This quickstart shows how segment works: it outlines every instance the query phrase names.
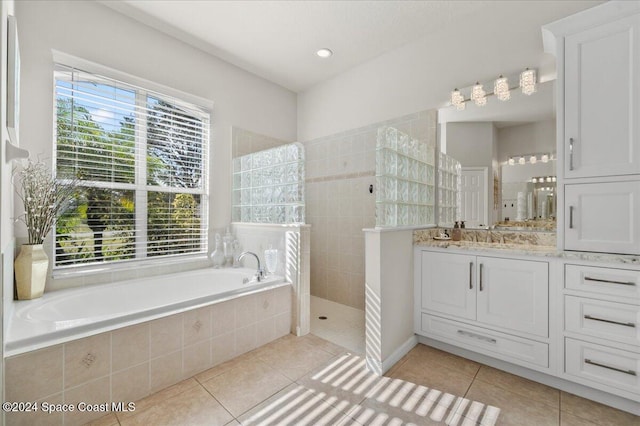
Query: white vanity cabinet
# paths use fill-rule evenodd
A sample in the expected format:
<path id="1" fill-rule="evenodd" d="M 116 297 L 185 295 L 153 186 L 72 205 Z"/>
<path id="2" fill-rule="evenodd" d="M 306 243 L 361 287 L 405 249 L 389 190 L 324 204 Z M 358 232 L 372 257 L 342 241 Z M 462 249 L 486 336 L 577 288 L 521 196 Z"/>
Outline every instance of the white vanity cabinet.
<path id="1" fill-rule="evenodd" d="M 564 224 L 559 230 L 559 240 L 564 242 L 562 249 L 609 253 L 640 254 L 640 215 L 638 210 L 640 191 L 640 1 L 611 1 L 550 24 L 543 27 L 543 39 L 546 52 L 556 55 L 558 75 L 557 86 L 557 149 L 559 162 L 558 177 L 559 200 L 558 217 Z"/>
<path id="2" fill-rule="evenodd" d="M 640 270 L 636 267 L 606 267 L 596 266 L 586 263 L 566 263 L 564 267 L 564 342 L 565 366 L 563 374 L 567 379 L 633 400 L 640 400 Z"/>
<path id="3" fill-rule="evenodd" d="M 606 252 L 611 253 L 634 254 L 640 253 L 640 181 L 627 181 L 625 182 L 609 182 L 570 184 L 565 185 L 565 249 L 570 250 Z"/>
<path id="4" fill-rule="evenodd" d="M 564 159 L 565 178 L 627 175 L 640 173 L 640 15 L 632 15 L 566 35 L 564 42 L 564 94 Z"/>
<path id="5" fill-rule="evenodd" d="M 420 303 L 419 315 L 416 319 L 416 332 L 448 343 L 470 347 L 493 356 L 529 366 L 548 367 L 548 346 L 544 341 L 549 337 L 549 262 L 487 256 L 479 256 L 418 249 L 416 253 L 416 300 Z"/>

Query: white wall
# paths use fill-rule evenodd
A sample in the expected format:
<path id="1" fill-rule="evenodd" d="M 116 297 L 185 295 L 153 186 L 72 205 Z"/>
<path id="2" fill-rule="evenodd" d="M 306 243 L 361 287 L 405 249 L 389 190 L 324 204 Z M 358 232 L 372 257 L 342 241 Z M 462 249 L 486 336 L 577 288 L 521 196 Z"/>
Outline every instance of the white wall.
<path id="1" fill-rule="evenodd" d="M 497 129 L 498 143 L 498 161 L 503 162 L 507 161 L 509 157 L 519 155 L 537 153 L 554 153 L 556 150 L 556 124 L 555 119 L 541 121 L 513 126 L 503 127 Z"/>
<path id="2" fill-rule="evenodd" d="M 232 125 L 285 140 L 296 140 L 296 94 L 238 68 L 94 2 L 57 1 L 52 2 L 18 2 L 16 7 L 19 24 L 23 63 L 22 98 L 22 139 L 33 154 L 51 155 L 53 121 L 53 69 L 51 49 L 58 50 L 117 70 L 214 101 L 212 136 L 211 187 L 211 227 L 218 228 L 230 222 L 230 181 L 231 129 Z"/>
<path id="3" fill-rule="evenodd" d="M 419 111 L 442 107 L 448 102 L 450 92 L 455 87 L 467 87 L 478 81 L 487 81 L 500 75 L 514 73 L 529 67 L 544 67 L 549 71 L 556 65 L 543 52 L 540 26 L 590 6 L 584 2 L 546 2 L 541 6 L 535 2 L 500 2 L 500 10 L 488 19 L 476 23 L 473 16 L 452 16 L 448 30 L 385 53 L 363 64 L 300 93 L 298 97 L 298 140 L 304 141 L 362 126 Z M 519 20 L 508 17 L 510 13 L 526 13 L 527 8 L 535 9 L 535 19 L 528 20 L 526 24 Z M 505 32 L 516 37 L 504 37 Z"/>
<path id="4" fill-rule="evenodd" d="M 0 339 L 4 343 L 5 329 L 4 313 L 13 297 L 13 243 L 14 233 L 11 219 L 13 206 L 13 190 L 11 186 L 11 164 L 6 164 L 5 151 L 5 141 L 9 138 L 6 126 L 7 96 L 7 81 L 5 77 L 7 73 L 7 15 L 14 15 L 14 0 L 1 0 L 0 5 L 0 77 L 0 124 L 0 183 L 0 258 L 3 262 L 0 262 L 0 297 Z M 0 362 L 0 400 L 4 401 L 4 362 Z M 3 359 L 3 352 L 4 344 L 0 348 L 0 359 Z"/>
<path id="5" fill-rule="evenodd" d="M 50 160 L 52 155 L 53 111 L 53 72 L 52 49 L 109 67 L 113 69 L 210 100 L 215 104 L 212 113 L 210 195 L 210 229 L 221 229 L 231 221 L 231 127 L 235 126 L 286 140 L 296 140 L 296 94 L 223 61 L 120 14 L 95 2 L 56 1 L 52 2 L 17 2 L 16 6 L 22 58 L 21 140 L 32 156 Z M 18 236 L 26 234 L 22 228 L 17 228 Z"/>

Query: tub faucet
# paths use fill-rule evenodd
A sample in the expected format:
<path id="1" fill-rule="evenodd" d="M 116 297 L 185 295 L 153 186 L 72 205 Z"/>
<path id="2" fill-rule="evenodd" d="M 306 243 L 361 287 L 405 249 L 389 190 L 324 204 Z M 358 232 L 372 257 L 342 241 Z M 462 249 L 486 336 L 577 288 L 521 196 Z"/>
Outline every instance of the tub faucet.
<path id="1" fill-rule="evenodd" d="M 264 269 L 262 269 L 258 255 L 254 253 L 249 251 L 246 251 L 242 253 L 237 257 L 237 262 L 240 262 L 244 256 L 248 254 L 254 256 L 257 262 L 257 271 L 254 277 L 259 282 L 263 280 L 265 275 L 264 273 Z"/>

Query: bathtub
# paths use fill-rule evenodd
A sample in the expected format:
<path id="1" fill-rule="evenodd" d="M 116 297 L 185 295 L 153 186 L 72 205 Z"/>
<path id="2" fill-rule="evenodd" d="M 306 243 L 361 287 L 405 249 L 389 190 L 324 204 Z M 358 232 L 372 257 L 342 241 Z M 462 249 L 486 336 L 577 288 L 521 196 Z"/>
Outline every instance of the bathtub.
<path id="1" fill-rule="evenodd" d="M 39 299 L 26 301 L 16 301 L 5 342 L 5 356 L 10 356 L 156 319 L 258 292 L 290 285 L 281 276 L 269 276 L 259 283 L 251 280 L 256 270 L 247 268 L 231 269 L 213 269 L 209 268 L 160 276 L 134 279 L 111 284 L 95 285 L 46 293 Z"/>

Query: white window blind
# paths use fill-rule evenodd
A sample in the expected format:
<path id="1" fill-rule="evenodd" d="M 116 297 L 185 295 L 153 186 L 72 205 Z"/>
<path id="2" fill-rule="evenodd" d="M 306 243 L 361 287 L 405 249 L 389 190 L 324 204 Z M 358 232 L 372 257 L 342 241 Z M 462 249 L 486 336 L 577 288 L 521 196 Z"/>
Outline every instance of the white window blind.
<path id="1" fill-rule="evenodd" d="M 207 252 L 207 214 L 208 202 L 207 179 L 210 114 L 202 108 L 179 99 L 56 63 L 54 72 L 56 105 L 55 154 L 57 179 L 78 178 L 80 186 L 71 209 L 57 220 L 55 236 L 55 268 L 63 268 L 96 263 L 132 261 L 161 256 L 190 255 Z"/>

